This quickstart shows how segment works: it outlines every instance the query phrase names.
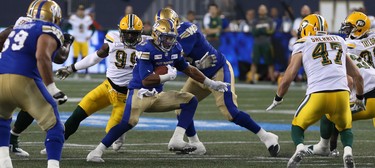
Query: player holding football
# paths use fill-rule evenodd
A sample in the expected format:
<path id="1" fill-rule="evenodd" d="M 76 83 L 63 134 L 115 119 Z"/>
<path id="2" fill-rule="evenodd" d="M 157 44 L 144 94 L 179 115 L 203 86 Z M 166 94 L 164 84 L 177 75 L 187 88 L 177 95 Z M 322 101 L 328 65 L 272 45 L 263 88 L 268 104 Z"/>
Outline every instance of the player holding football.
<path id="1" fill-rule="evenodd" d="M 375 116 L 375 110 L 373 106 L 375 103 L 375 73 L 374 64 L 375 38 L 375 34 L 371 33 L 370 32 L 371 21 L 364 13 L 360 12 L 354 12 L 347 16 L 347 17 L 342 24 L 340 31 L 347 35 L 346 41 L 348 48 L 348 52 L 351 54 L 350 57 L 358 68 L 364 80 L 364 97 L 366 108 L 365 110 L 358 110 L 358 106 L 352 106 L 352 119 L 353 121 L 369 119 L 373 119 Z M 339 153 L 336 148 L 337 144 L 338 133 L 336 129 L 332 135 L 328 135 L 325 137 L 321 137 L 320 143 L 313 145 L 312 150 L 313 154 L 327 156 L 331 153 L 332 156 L 339 156 Z M 355 90 L 352 90 L 351 96 L 355 98 Z"/>
<path id="2" fill-rule="evenodd" d="M 135 46 L 142 41 L 142 38 L 143 24 L 140 18 L 134 14 L 128 14 L 122 18 L 119 24 L 119 32 L 110 32 L 106 35 L 104 43 L 100 49 L 78 62 L 66 67 L 59 69 L 56 74 L 62 79 L 64 79 L 78 70 L 85 69 L 98 63 L 108 56 L 110 63 L 106 73 L 107 79 L 101 84 L 87 94 L 81 101 L 73 113 L 67 120 L 65 123 L 65 140 L 75 133 L 82 121 L 94 113 L 110 105 L 113 107 L 111 115 L 106 127 L 106 134 L 115 125 L 116 125 L 121 121 L 124 111 L 129 82 L 132 78 L 133 68 L 135 64 L 135 58 L 136 54 Z M 116 152 L 120 149 L 123 143 L 123 137 L 121 137 L 113 144 L 113 148 Z"/>
<path id="3" fill-rule="evenodd" d="M 117 138 L 134 127 L 137 123 L 142 112 L 165 112 L 177 109 L 182 109 L 178 119 L 178 123 L 174 133 L 168 145 L 168 149 L 174 151 L 194 151 L 196 147 L 188 144 L 183 139 L 187 127 L 193 122 L 193 118 L 198 102 L 194 95 L 187 92 L 169 91 L 164 92 L 163 87 L 164 83 L 175 79 L 178 70 L 183 72 L 194 79 L 212 89 L 223 92 L 228 90 L 228 84 L 218 81 L 214 81 L 204 76 L 199 70 L 194 67 L 189 65 L 184 59 L 182 55 L 182 49 L 179 43 L 177 43 L 177 31 L 172 21 L 163 19 L 156 21 L 153 27 L 152 34 L 152 38 L 136 46 L 137 54 L 137 63 L 134 68 L 133 73 L 133 78 L 129 84 L 129 91 L 124 114 L 120 123 L 112 128 L 97 147 L 87 155 L 87 161 L 92 162 L 103 162 L 102 155 L 105 149 L 109 147 Z M 167 66 L 167 74 L 157 74 L 153 72 L 161 66 Z"/>
<path id="4" fill-rule="evenodd" d="M 202 33 L 195 24 L 188 22 L 179 22 L 178 14 L 170 8 L 163 8 L 155 15 L 155 20 L 164 19 L 169 19 L 174 21 L 177 26 L 179 36 L 178 36 L 177 40 L 181 45 L 183 49 L 185 59 L 190 62 L 190 64 L 201 70 L 203 74 L 212 79 L 232 84 L 228 92 L 217 92 L 207 87 L 191 78 L 187 80 L 181 91 L 191 93 L 197 97 L 198 101 L 200 101 L 204 99 L 212 93 L 216 100 L 216 104 L 223 115 L 230 121 L 249 130 L 258 136 L 260 139 L 266 146 L 271 156 L 277 156 L 280 150 L 278 142 L 278 136 L 270 132 L 267 132 L 262 128 L 246 113 L 238 109 L 237 96 L 235 93 L 235 80 L 231 64 L 226 60 L 225 56 L 210 45 Z M 186 130 L 186 134 L 191 144 L 197 146 L 197 150 L 190 154 L 204 154 L 206 150 L 202 143 L 199 140 L 193 124 Z"/>
<path id="5" fill-rule="evenodd" d="M 30 114 L 22 110 L 18 112 L 17 118 L 11 131 L 10 142 L 9 148 L 11 153 L 15 154 L 16 156 L 25 157 L 29 157 L 29 153 L 20 148 L 18 139 L 21 133 L 30 125 L 31 125 L 34 119 Z M 68 57 L 71 44 L 74 40 L 74 37 L 69 34 L 64 34 L 64 41 L 63 45 L 59 49 L 59 50 L 54 57 L 53 62 L 57 64 L 63 64 Z M 26 14 L 26 17 L 19 17 L 14 26 L 10 26 L 6 29 L 0 33 L 0 48 L 3 48 L 3 45 L 9 34 L 13 31 L 13 27 L 28 23 L 33 21 L 32 16 L 31 17 L 33 11 L 30 10 L 33 3 L 31 3 Z M 67 101 L 67 97 L 64 95 L 56 95 L 59 99 L 58 105 L 65 103 Z"/>
<path id="6" fill-rule="evenodd" d="M 45 144 L 48 151 L 48 168 L 58 168 L 64 141 L 63 133 L 64 129 L 59 117 L 55 95 L 64 95 L 56 86 L 53 80 L 52 63 L 53 58 L 58 50 L 63 44 L 63 34 L 58 26 L 61 20 L 61 10 L 58 4 L 53 1 L 36 0 L 31 3 L 29 11 L 34 21 L 13 27 L 13 31 L 9 34 L 8 38 L 5 42 L 1 55 L 0 64 L 0 81 L 1 85 L 0 110 L 0 146 L 0 165 L 3 167 L 11 168 L 12 164 L 9 155 L 9 149 L 10 125 L 13 110 L 18 107 L 28 112 L 31 116 L 37 120 L 39 126 L 47 132 Z"/>
<path id="7" fill-rule="evenodd" d="M 344 160 L 344 167 L 355 167 L 352 151 L 353 135 L 351 131 L 352 124 L 351 123 L 352 119 L 349 102 L 349 91 L 347 78 L 347 74 L 353 77 L 356 86 L 357 96 L 357 105 L 363 107 L 362 101 L 363 97 L 363 80 L 357 68 L 353 63 L 350 58 L 346 56 L 347 52 L 347 47 L 344 40 L 340 37 L 335 35 L 327 35 L 327 22 L 321 15 L 313 14 L 305 17 L 302 21 L 298 32 L 300 38 L 294 45 L 291 61 L 279 86 L 273 102 L 267 109 L 267 111 L 272 109 L 282 102 L 282 98 L 286 93 L 290 85 L 297 73 L 300 67 L 303 66 L 307 75 L 308 82 L 308 86 L 305 97 L 294 116 L 291 129 L 293 142 L 296 146 L 296 151 L 290 159 L 287 166 L 289 168 L 297 167 L 304 157 L 308 152 L 304 145 L 304 131 L 311 125 L 323 117 L 322 121 L 324 125 L 328 125 L 332 121 L 336 126 L 342 137 L 342 143 L 344 147 L 343 162 Z M 321 127 L 321 135 L 331 135 L 332 127 Z"/>

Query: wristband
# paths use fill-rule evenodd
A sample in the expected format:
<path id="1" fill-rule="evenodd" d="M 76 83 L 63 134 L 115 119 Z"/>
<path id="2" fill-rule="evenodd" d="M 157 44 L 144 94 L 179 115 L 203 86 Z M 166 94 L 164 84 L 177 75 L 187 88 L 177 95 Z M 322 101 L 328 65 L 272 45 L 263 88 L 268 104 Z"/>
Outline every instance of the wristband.
<path id="1" fill-rule="evenodd" d="M 282 99 L 282 97 L 279 97 L 276 93 L 275 96 L 275 101 L 281 101 Z"/>
<path id="2" fill-rule="evenodd" d="M 365 95 L 356 95 L 356 98 L 360 100 L 363 100 L 364 96 Z"/>
<path id="3" fill-rule="evenodd" d="M 165 82 L 170 80 L 170 78 L 168 74 L 163 74 L 165 75 L 159 75 L 160 81 L 160 83 L 165 83 Z"/>
<path id="4" fill-rule="evenodd" d="M 73 63 L 71 66 L 72 71 L 74 72 L 78 71 L 77 70 L 74 65 Z"/>
<path id="5" fill-rule="evenodd" d="M 61 91 L 56 87 L 56 86 L 54 82 L 52 83 L 51 83 L 47 86 L 46 87 L 48 91 L 52 96 L 58 93 L 59 92 Z"/>

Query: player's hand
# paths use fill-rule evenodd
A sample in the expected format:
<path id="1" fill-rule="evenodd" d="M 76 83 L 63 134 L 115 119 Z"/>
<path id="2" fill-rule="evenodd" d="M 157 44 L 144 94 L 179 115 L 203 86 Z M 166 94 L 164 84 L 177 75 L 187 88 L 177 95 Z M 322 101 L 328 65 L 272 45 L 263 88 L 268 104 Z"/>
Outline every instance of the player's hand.
<path id="1" fill-rule="evenodd" d="M 64 46 L 71 45 L 73 42 L 75 38 L 71 35 L 67 33 L 65 33 L 63 34 L 64 38 Z"/>
<path id="2" fill-rule="evenodd" d="M 61 68 L 57 70 L 56 75 L 60 80 L 64 80 L 66 78 L 71 74 L 74 72 L 75 72 L 73 67 L 74 65 L 73 63 L 72 65 Z"/>
<path id="3" fill-rule="evenodd" d="M 111 53 L 117 50 L 123 50 L 125 47 L 126 46 L 122 43 L 114 42 L 112 43 L 108 42 L 107 45 L 108 43 L 109 51 L 107 52 Z"/>
<path id="4" fill-rule="evenodd" d="M 208 52 L 206 52 L 206 54 L 199 60 L 195 61 L 195 64 L 198 69 L 202 70 L 207 68 L 214 67 L 216 65 L 217 59 L 215 54 L 208 55 Z"/>
<path id="5" fill-rule="evenodd" d="M 64 104 L 68 99 L 68 97 L 60 90 L 56 87 L 55 83 L 52 83 L 47 86 L 48 93 L 49 92 L 51 94 L 55 101 L 58 105 Z"/>
<path id="6" fill-rule="evenodd" d="M 364 101 L 363 94 L 362 96 L 356 95 L 356 99 L 351 103 L 355 104 L 350 108 L 352 112 L 358 112 L 364 110 L 366 110 L 366 107 Z"/>
<path id="7" fill-rule="evenodd" d="M 204 85 L 205 85 L 210 88 L 217 91 L 222 92 L 224 92 L 228 91 L 228 86 L 231 84 L 220 81 L 215 81 L 208 78 L 207 77 L 204 81 Z"/>
<path id="8" fill-rule="evenodd" d="M 267 111 L 269 111 L 276 107 L 278 105 L 282 103 L 283 101 L 282 97 L 279 97 L 276 93 L 276 95 L 272 103 L 266 110 Z"/>
<path id="9" fill-rule="evenodd" d="M 168 75 L 169 79 L 170 80 L 174 80 L 176 78 L 177 74 L 177 69 L 176 68 L 169 65 L 167 65 L 168 71 L 166 75 Z"/>

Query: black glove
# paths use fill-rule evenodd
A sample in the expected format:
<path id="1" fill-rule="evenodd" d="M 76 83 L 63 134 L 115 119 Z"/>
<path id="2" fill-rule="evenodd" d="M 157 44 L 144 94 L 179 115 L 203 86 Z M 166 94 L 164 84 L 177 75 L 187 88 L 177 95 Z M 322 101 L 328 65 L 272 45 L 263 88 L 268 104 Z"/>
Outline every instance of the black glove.
<path id="1" fill-rule="evenodd" d="M 67 44 L 71 45 L 73 42 L 75 38 L 71 35 L 67 33 L 62 34 L 64 35 L 64 45 L 69 45 Z"/>

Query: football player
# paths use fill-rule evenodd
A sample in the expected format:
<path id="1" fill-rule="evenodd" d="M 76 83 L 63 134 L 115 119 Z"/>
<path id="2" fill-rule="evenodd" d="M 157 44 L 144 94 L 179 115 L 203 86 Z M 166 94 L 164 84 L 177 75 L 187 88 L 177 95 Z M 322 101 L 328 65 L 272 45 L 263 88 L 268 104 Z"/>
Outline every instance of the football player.
<path id="1" fill-rule="evenodd" d="M 360 12 L 354 12 L 347 16 L 347 17 L 342 24 L 340 31 L 347 35 L 346 41 L 348 48 L 348 52 L 351 54 L 350 57 L 358 68 L 364 80 L 364 99 L 366 107 L 365 110 L 358 110 L 358 106 L 352 106 L 352 120 L 355 121 L 357 120 L 372 119 L 375 117 L 375 109 L 372 107 L 375 103 L 375 72 L 374 65 L 375 37 L 375 33 L 370 33 L 370 29 L 371 21 L 364 13 Z M 331 137 L 321 138 L 320 142 L 312 147 L 313 154 L 326 156 L 330 154 L 330 150 L 332 156 L 339 156 L 339 152 L 336 150 L 338 134 L 335 130 Z M 351 95 L 351 100 L 355 95 L 355 90 L 352 90 Z"/>
<path id="2" fill-rule="evenodd" d="M 228 62 L 224 55 L 211 46 L 202 33 L 195 24 L 188 22 L 180 22 L 178 15 L 176 12 L 169 8 L 163 8 L 155 15 L 155 20 L 164 19 L 169 19 L 175 22 L 177 26 L 178 34 L 177 40 L 182 46 L 184 53 L 184 58 L 192 65 L 201 70 L 203 74 L 212 79 L 232 84 L 228 92 L 217 92 L 207 87 L 191 78 L 187 80 L 181 91 L 191 93 L 197 97 L 198 101 L 200 101 L 204 99 L 212 93 L 216 100 L 216 104 L 223 115 L 230 121 L 249 130 L 258 136 L 267 148 L 271 156 L 277 156 L 280 149 L 278 142 L 278 136 L 261 128 L 248 114 L 238 109 L 237 98 L 235 91 L 235 81 L 232 67 L 229 61 Z M 193 125 L 190 125 L 186 132 L 189 142 L 197 146 L 197 150 L 190 154 L 204 154 L 206 150 L 202 143 L 199 140 Z M 176 114 L 180 114 L 178 110 Z"/>
<path id="3" fill-rule="evenodd" d="M 36 119 L 39 126 L 47 132 L 45 144 L 48 152 L 48 168 L 59 168 L 59 161 L 61 157 L 62 148 L 64 141 L 64 127 L 60 120 L 56 103 L 57 99 L 56 95 L 64 95 L 56 86 L 53 80 L 52 63 L 53 58 L 58 50 L 63 44 L 63 34 L 58 26 L 60 23 L 62 15 L 59 5 L 55 1 L 36 0 L 31 3 L 29 11 L 33 21 L 25 24 L 15 26 L 5 42 L 1 55 L 0 64 L 0 82 L 2 87 L 0 101 L 0 134 L 2 138 L 0 138 L 0 165 L 4 167 L 13 167 L 9 155 L 10 124 L 13 110 L 18 107 L 28 112 L 32 117 Z"/>
<path id="4" fill-rule="evenodd" d="M 347 55 L 347 47 L 343 38 L 335 35 L 327 35 L 328 26 L 326 20 L 321 16 L 316 14 L 312 14 L 305 17 L 302 21 L 298 32 L 300 37 L 294 45 L 294 49 L 291 57 L 291 61 L 279 86 L 275 97 L 272 104 L 267 109 L 267 111 L 272 109 L 281 103 L 291 83 L 302 65 L 307 75 L 308 85 L 306 96 L 297 110 L 292 121 L 292 140 L 296 146 L 296 150 L 286 166 L 290 168 L 298 167 L 303 158 L 308 152 L 304 145 L 304 132 L 308 127 L 316 122 L 323 117 L 322 121 L 325 126 L 320 128 L 321 137 L 330 136 L 332 131 L 333 126 L 329 123 L 334 122 L 342 137 L 342 143 L 344 147 L 343 162 L 344 160 L 344 167 L 355 167 L 352 150 L 353 135 L 351 131 L 352 124 L 351 123 L 352 119 L 349 102 L 349 91 L 347 78 L 347 74 L 353 77 L 356 86 L 357 96 L 356 105 L 365 108 L 362 102 L 363 96 L 363 79 L 355 65 Z"/>
<path id="5" fill-rule="evenodd" d="M 193 118 L 198 102 L 195 96 L 187 92 L 169 91 L 164 92 L 163 87 L 164 83 L 175 79 L 178 70 L 183 72 L 200 83 L 204 83 L 206 87 L 222 92 L 228 91 L 228 84 L 220 81 L 214 81 L 206 77 L 197 69 L 186 62 L 182 56 L 182 49 L 179 43 L 177 43 L 177 31 L 172 21 L 163 19 L 158 21 L 153 25 L 152 38 L 136 46 L 137 54 L 137 63 L 134 68 L 133 73 L 133 78 L 129 84 L 129 91 L 124 114 L 120 123 L 112 128 L 97 147 L 87 155 L 87 161 L 92 162 L 103 162 L 102 155 L 105 149 L 109 147 L 117 138 L 134 127 L 137 123 L 142 112 L 165 112 L 177 109 L 182 109 L 178 119 L 178 123 L 174 133 L 168 145 L 168 149 L 172 151 L 182 151 L 187 152 L 195 150 L 196 147 L 188 144 L 183 139 L 187 127 L 193 122 Z M 166 66 L 167 69 L 165 74 L 159 74 L 153 72 L 161 66 Z"/>
<path id="6" fill-rule="evenodd" d="M 10 143 L 9 148 L 11 153 L 13 153 L 17 156 L 24 157 L 29 157 L 29 153 L 20 148 L 18 138 L 23 131 L 30 125 L 32 124 L 33 120 L 34 120 L 30 114 L 22 110 L 21 109 L 18 113 L 17 118 L 11 131 Z M 71 45 L 74 40 L 74 37 L 69 34 L 64 34 L 64 41 L 63 46 L 60 47 L 59 50 L 54 57 L 53 62 L 57 64 L 61 64 L 65 62 L 65 61 L 68 57 L 70 48 Z M 11 26 L 10 26 L 0 33 L 0 48 L 3 48 L 3 45 L 8 36 L 13 29 L 13 27 L 16 26 L 24 24 L 30 22 L 32 22 L 32 12 L 34 12 L 30 10 L 32 6 L 32 4 L 31 4 L 26 15 L 26 17 L 19 17 L 14 26 Z M 65 95 L 60 95 L 60 103 L 57 104 L 62 104 L 66 102 L 67 98 Z"/>
<path id="7" fill-rule="evenodd" d="M 135 46 L 142 41 L 142 38 L 147 38 L 146 36 L 142 37 L 143 24 L 140 18 L 134 14 L 128 14 L 122 18 L 119 24 L 118 32 L 110 32 L 106 35 L 104 43 L 100 49 L 78 62 L 66 67 L 59 69 L 56 74 L 62 79 L 64 79 L 78 70 L 85 69 L 98 63 L 108 56 L 109 60 L 109 66 L 106 73 L 107 79 L 101 84 L 87 94 L 81 101 L 73 113 L 67 120 L 65 123 L 65 140 L 75 133 L 82 121 L 94 113 L 112 104 L 112 112 L 106 127 L 106 134 L 115 125 L 116 125 L 121 121 L 124 111 L 129 82 L 132 78 L 132 74 L 135 63 Z M 123 137 L 121 137 L 113 144 L 113 148 L 116 152 L 120 149 L 123 143 Z"/>

